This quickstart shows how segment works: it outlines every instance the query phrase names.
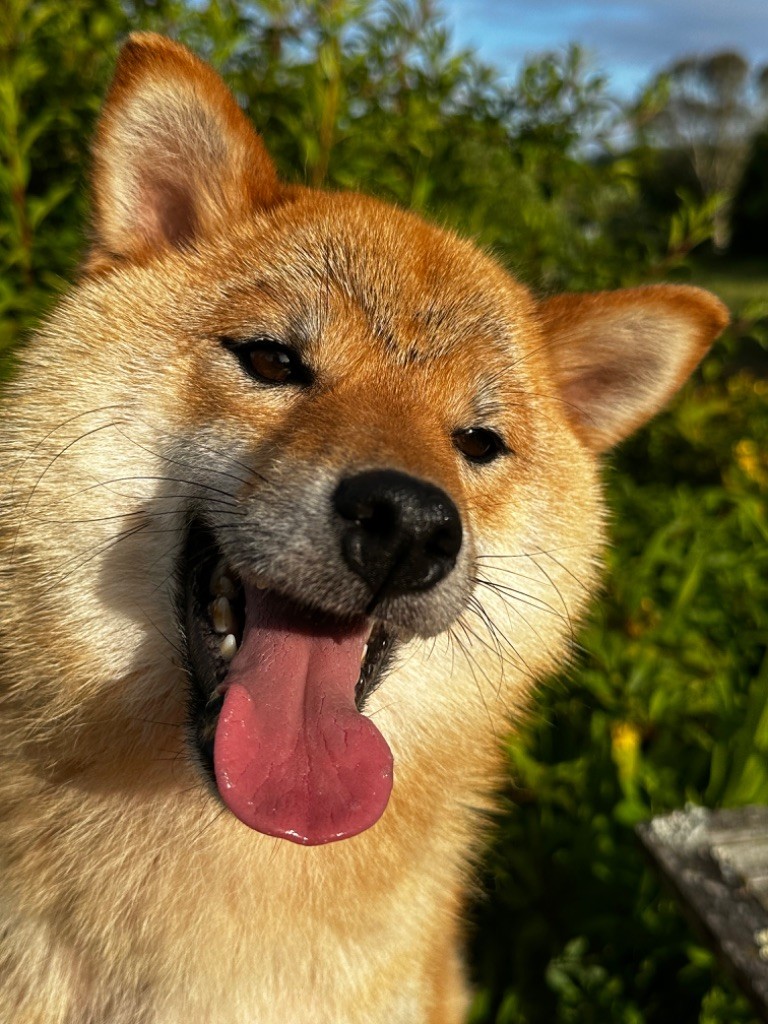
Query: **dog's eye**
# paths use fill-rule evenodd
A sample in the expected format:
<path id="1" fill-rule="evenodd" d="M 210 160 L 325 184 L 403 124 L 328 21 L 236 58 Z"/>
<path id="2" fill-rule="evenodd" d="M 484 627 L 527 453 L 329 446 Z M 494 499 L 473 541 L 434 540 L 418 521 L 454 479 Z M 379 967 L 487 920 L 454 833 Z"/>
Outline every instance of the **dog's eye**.
<path id="1" fill-rule="evenodd" d="M 236 356 L 245 372 L 257 381 L 270 385 L 296 384 L 305 385 L 312 383 L 312 373 L 292 348 L 280 342 L 270 339 L 264 339 L 242 342 L 223 337 L 222 344 Z"/>
<path id="2" fill-rule="evenodd" d="M 456 430 L 451 437 L 455 446 L 468 461 L 476 463 L 486 463 L 509 451 L 504 441 L 495 431 L 485 428 L 468 428 Z"/>

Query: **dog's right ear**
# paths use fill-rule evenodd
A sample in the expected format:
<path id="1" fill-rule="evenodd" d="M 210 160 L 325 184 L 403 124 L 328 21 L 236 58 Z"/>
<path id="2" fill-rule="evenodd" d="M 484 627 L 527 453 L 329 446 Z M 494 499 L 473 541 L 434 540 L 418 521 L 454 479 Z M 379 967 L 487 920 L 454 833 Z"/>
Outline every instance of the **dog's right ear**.
<path id="1" fill-rule="evenodd" d="M 141 262 L 164 249 L 192 244 L 197 238 L 210 237 L 255 210 L 266 209 L 280 201 L 281 190 L 273 164 L 262 143 L 221 78 L 183 46 L 153 33 L 132 33 L 121 50 L 113 80 L 96 133 L 93 174 L 94 247 L 86 264 L 86 272 L 99 270 L 118 261 Z"/>

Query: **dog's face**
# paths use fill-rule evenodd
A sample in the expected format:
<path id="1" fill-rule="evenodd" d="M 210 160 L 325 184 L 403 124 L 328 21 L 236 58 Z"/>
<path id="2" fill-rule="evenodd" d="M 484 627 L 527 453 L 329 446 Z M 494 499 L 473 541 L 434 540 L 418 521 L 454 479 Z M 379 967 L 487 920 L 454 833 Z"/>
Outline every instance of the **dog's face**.
<path id="1" fill-rule="evenodd" d="M 265 151 L 218 78 L 183 49 L 155 36 L 136 36 L 124 49 L 96 142 L 95 241 L 84 280 L 34 347 L 28 361 L 29 414 L 51 424 L 50 464 L 32 459 L 25 509 L 49 517 L 44 544 L 22 528 L 22 546 L 43 563 L 46 547 L 66 554 L 47 574 L 64 595 L 57 619 L 63 637 L 82 635 L 83 621 L 97 609 L 113 675 L 99 674 L 103 700 L 140 704 L 165 670 L 166 687 L 189 692 L 190 748 L 235 816 L 259 831 L 314 845 L 356 834 L 376 822 L 387 805 L 394 775 L 390 744 L 402 752 L 433 727 L 447 736 L 484 718 L 492 698 L 507 702 L 562 655 L 573 623 L 592 588 L 602 533 L 596 455 L 651 415 L 682 382 L 726 321 L 719 302 L 696 289 L 658 287 L 594 296 L 564 296 L 541 303 L 475 247 L 410 215 L 361 196 L 318 193 L 279 184 Z M 153 630 L 178 646 L 188 678 L 166 668 Z M 424 681 L 413 676 L 434 644 L 441 645 Z M 114 677 L 134 680 L 118 698 Z M 390 697 L 400 702 L 389 726 L 386 713 Z M 131 614 L 137 607 L 152 622 L 149 630 Z M 404 739 L 406 717 L 422 725 Z M 475 673 L 494 676 L 485 692 Z M 64 677 L 61 685 L 73 695 L 79 685 Z"/>

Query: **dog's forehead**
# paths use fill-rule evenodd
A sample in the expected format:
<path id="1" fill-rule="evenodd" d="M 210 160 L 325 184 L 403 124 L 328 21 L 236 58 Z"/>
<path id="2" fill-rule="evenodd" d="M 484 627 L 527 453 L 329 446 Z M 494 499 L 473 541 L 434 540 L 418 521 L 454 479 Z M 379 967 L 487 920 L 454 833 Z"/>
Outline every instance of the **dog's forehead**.
<path id="1" fill-rule="evenodd" d="M 531 301 L 528 291 L 472 245 L 405 212 L 361 197 L 334 197 L 307 209 L 291 210 L 273 230 L 267 264 L 260 283 L 279 302 L 286 299 L 286 281 L 291 281 L 291 327 L 298 336 L 319 337 L 333 316 L 362 317 L 370 334 L 393 356 L 412 363 L 437 358 L 474 343 L 508 353 L 529 326 Z"/>

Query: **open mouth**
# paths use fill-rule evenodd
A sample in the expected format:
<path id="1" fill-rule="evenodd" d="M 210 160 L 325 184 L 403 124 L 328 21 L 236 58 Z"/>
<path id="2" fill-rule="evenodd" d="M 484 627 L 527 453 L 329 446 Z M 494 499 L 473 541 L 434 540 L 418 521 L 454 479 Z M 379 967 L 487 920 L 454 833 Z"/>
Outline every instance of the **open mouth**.
<path id="1" fill-rule="evenodd" d="M 240 578 L 226 563 L 212 533 L 197 520 L 191 526 L 183 560 L 184 600 L 183 611 L 191 686 L 190 718 L 194 741 L 203 764 L 212 775 L 221 798 L 241 821 L 260 832 L 314 845 L 354 835 L 375 824 L 386 806 L 392 786 L 392 759 L 388 746 L 373 722 L 362 713 L 367 698 L 380 683 L 392 656 L 395 640 L 391 630 L 364 617 L 343 621 L 274 591 L 265 577 Z"/>

